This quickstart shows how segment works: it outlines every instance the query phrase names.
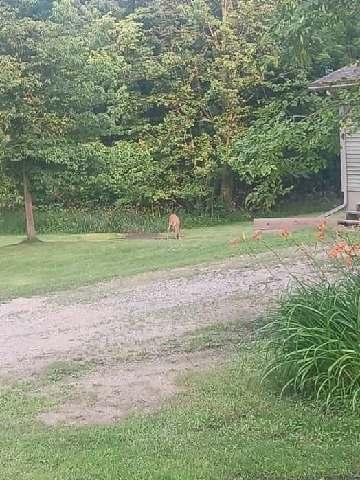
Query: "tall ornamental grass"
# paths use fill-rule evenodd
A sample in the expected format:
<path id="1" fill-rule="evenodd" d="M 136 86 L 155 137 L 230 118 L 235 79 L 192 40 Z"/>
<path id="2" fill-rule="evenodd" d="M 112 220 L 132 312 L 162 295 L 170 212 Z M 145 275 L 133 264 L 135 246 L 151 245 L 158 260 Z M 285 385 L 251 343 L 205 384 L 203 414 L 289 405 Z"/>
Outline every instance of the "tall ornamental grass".
<path id="1" fill-rule="evenodd" d="M 285 296 L 274 314 L 271 323 L 266 327 L 270 334 L 270 345 L 273 359 L 266 371 L 266 377 L 272 377 L 280 386 L 283 392 L 295 393 L 318 399 L 327 407 L 345 404 L 355 410 L 359 407 L 360 399 L 360 274 L 353 269 L 346 272 L 342 269 L 341 278 L 333 283 L 324 281 L 313 284 L 301 284 L 296 291 Z"/>

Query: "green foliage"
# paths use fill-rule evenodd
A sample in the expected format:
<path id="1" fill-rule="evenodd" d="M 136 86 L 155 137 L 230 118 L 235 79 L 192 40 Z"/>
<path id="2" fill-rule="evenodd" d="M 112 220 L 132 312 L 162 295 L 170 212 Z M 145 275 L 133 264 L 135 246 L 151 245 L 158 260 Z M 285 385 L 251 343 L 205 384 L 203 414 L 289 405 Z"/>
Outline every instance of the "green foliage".
<path id="1" fill-rule="evenodd" d="M 353 62 L 360 57 L 360 25 L 358 21 L 352 21 L 358 10 L 358 0 L 281 0 L 277 17 L 278 21 L 276 33 L 279 38 L 287 40 L 287 50 L 283 53 L 288 53 L 295 61 L 299 65 L 320 70 L 327 67 L 336 68 Z"/>
<path id="2" fill-rule="evenodd" d="M 36 211 L 38 231 L 43 234 L 56 233 L 82 234 L 89 233 L 160 233 L 165 231 L 167 227 L 167 216 L 156 211 L 152 213 L 146 210 L 127 209 L 122 206 L 95 208 L 84 208 L 80 207 L 66 208 L 53 206 L 51 207 L 39 207 Z M 194 212 L 188 213 L 181 211 L 179 213 L 184 228 L 212 226 L 233 223 L 244 220 L 248 220 L 249 216 L 245 212 L 239 211 L 231 213 L 221 212 L 211 215 Z M 21 235 L 24 230 L 24 213 L 20 210 L 5 210 L 0 213 L 0 235 Z"/>
<path id="3" fill-rule="evenodd" d="M 38 228 L 40 233 L 86 233 L 137 232 L 135 233 L 145 232 L 152 233 L 164 231 L 166 224 L 166 217 L 147 213 L 142 214 L 135 211 L 127 211 L 121 208 L 108 208 L 98 209 L 94 208 L 85 210 L 80 208 L 67 209 L 59 208 L 50 208 L 39 210 L 38 215 Z"/>
<path id="4" fill-rule="evenodd" d="M 48 159 L 55 161 L 61 157 L 62 167 L 46 172 L 38 172 L 34 174 L 34 193 L 40 204 L 45 205 L 62 205 L 68 207 L 110 205 L 135 206 L 149 207 L 165 195 L 161 181 L 161 169 L 159 164 L 155 162 L 150 152 L 146 147 L 134 142 L 124 142 L 118 143 L 111 147 L 106 147 L 100 141 L 76 146 L 74 145 L 65 149 L 58 148 L 49 153 Z"/>
<path id="5" fill-rule="evenodd" d="M 17 190 L 15 182 L 10 178 L 0 169 L 0 209 L 4 209 L 13 207 L 21 203 L 21 198 Z"/>
<path id="6" fill-rule="evenodd" d="M 280 197 L 285 195 L 292 190 L 294 179 L 317 173 L 325 169 L 329 156 L 338 154 L 338 114 L 325 98 L 306 98 L 304 94 L 295 96 L 288 88 L 294 89 L 294 83 L 290 83 L 280 89 L 284 98 L 274 100 L 259 108 L 253 123 L 234 145 L 232 165 L 242 179 L 253 186 L 253 191 L 246 197 L 246 203 L 250 206 L 270 209 Z"/>
<path id="7" fill-rule="evenodd" d="M 157 0 L 150 2 L 50 0 L 0 0 L 0 163 L 4 186 L 0 187 L 1 205 L 13 205 L 18 203 L 22 171 L 30 177 L 36 205 L 78 207 L 120 205 L 152 209 L 173 206 L 210 212 L 220 207 L 269 208 L 294 188 L 307 182 L 309 189 L 319 189 L 312 179 L 331 170 L 332 188 L 337 189 L 338 137 L 337 103 L 323 96 L 309 93 L 306 86 L 317 77 L 360 58 L 359 25 L 356 0 L 347 0 L 343 9 L 339 1 L 259 0 L 214 1 L 210 0 Z"/>
<path id="8" fill-rule="evenodd" d="M 298 291 L 285 297 L 268 329 L 271 335 L 270 344 L 275 357 L 267 370 L 267 375 L 273 375 L 284 391 L 300 393 L 321 400 L 326 406 L 343 404 L 357 410 L 360 400 L 360 279 L 357 273 L 351 274 L 347 272 L 341 280 L 330 284 L 323 280 L 318 284 L 312 285 L 302 284 Z"/>
<path id="9" fill-rule="evenodd" d="M 80 203 L 77 207 L 54 205 L 36 207 L 36 214 L 39 233 L 47 234 L 52 233 L 69 233 L 73 234 L 127 232 L 157 233 L 163 232 L 166 227 L 167 213 L 158 209 L 137 208 L 124 206 L 121 202 L 115 206 L 99 207 L 95 202 L 88 207 L 81 207 L 81 197 L 76 189 L 68 188 L 67 193 L 69 199 L 73 198 L 74 203 Z M 341 198 L 334 196 L 320 198 L 312 196 L 306 197 L 302 195 L 301 199 L 296 197 L 279 203 L 278 207 L 270 212 L 265 210 L 259 211 L 258 215 L 281 217 L 316 214 L 329 210 L 341 202 Z M 187 211 L 179 209 L 178 213 L 185 228 L 214 226 L 250 220 L 252 216 L 245 210 L 237 210 L 229 212 L 225 209 L 218 209 L 210 214 L 206 212 L 193 210 Z M 21 209 L 0 209 L 0 235 L 21 235 L 24 230 L 24 215 Z M 50 178 L 48 184 L 54 179 Z"/>

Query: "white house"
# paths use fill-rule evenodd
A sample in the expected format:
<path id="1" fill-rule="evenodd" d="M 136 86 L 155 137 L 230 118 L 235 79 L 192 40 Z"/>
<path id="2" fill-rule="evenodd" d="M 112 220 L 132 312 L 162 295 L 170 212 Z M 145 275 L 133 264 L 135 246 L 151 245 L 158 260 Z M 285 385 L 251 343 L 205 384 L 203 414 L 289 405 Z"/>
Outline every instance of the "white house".
<path id="1" fill-rule="evenodd" d="M 341 162 L 341 188 L 344 198 L 343 204 L 327 214 L 329 215 L 345 208 L 346 214 L 346 219 L 338 223 L 345 225 L 360 225 L 360 134 L 343 126 L 340 130 Z M 342 68 L 327 75 L 315 81 L 309 85 L 309 89 L 313 91 L 325 91 L 332 95 L 337 89 L 351 88 L 360 84 L 360 66 L 356 65 Z M 340 114 L 349 113 L 349 109 L 343 105 Z"/>

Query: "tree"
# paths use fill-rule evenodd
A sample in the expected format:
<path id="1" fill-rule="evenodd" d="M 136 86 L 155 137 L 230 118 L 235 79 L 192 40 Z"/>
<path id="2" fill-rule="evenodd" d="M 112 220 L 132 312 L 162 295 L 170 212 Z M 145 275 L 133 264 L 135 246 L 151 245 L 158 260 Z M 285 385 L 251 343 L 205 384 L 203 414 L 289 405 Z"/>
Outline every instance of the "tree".
<path id="1" fill-rule="evenodd" d="M 314 69 L 317 74 L 323 73 L 325 68 L 339 68 L 360 58 L 360 22 L 358 16 L 359 5 L 357 0 L 281 0 L 277 9 L 275 34 L 284 47 L 284 53 L 289 54 L 290 62 L 304 65 Z"/>
<path id="2" fill-rule="evenodd" d="M 26 205 L 29 239 L 35 236 L 31 212 L 32 192 L 41 203 L 92 205 L 98 200 L 103 204 L 167 208 L 171 204 L 193 209 L 241 206 L 270 207 L 302 179 L 309 181 L 334 164 L 338 154 L 336 145 L 337 113 L 326 97 L 310 94 L 307 87 L 311 81 L 360 57 L 360 23 L 356 14 L 357 0 L 344 0 L 347 8 L 340 8 L 341 0 L 179 0 L 88 0 L 0 0 L 0 141 L 1 175 L 7 175 L 7 187 L 2 194 L 11 197 L 14 183 L 21 182 Z"/>
<path id="3" fill-rule="evenodd" d="M 142 92 L 143 101 L 147 106 L 150 123 L 143 132 L 143 136 L 152 146 L 155 157 L 164 165 L 164 173 L 168 180 L 168 200 L 176 200 L 186 205 L 197 203 L 202 206 L 212 200 L 217 183 L 221 183 L 218 194 L 228 208 L 233 204 L 232 187 L 234 173 L 229 162 L 230 146 L 244 128 L 248 109 L 245 98 L 249 88 L 261 74 L 260 66 L 265 55 L 268 59 L 272 54 L 272 46 L 261 41 L 261 37 L 267 28 L 265 20 L 272 8 L 271 3 L 264 6 L 259 1 L 210 2 L 202 0 L 176 2 L 167 0 L 158 0 L 136 14 L 136 19 L 143 24 L 146 41 L 152 47 L 157 68 L 144 80 Z"/>
<path id="4" fill-rule="evenodd" d="M 273 43 L 277 61 L 264 64 L 263 77 L 253 84 L 249 91 L 251 104 L 247 127 L 233 144 L 231 164 L 245 182 L 252 187 L 246 199 L 247 206 L 266 208 L 272 207 L 278 198 L 291 191 L 294 181 L 299 178 L 308 178 L 332 165 L 339 154 L 338 135 L 338 127 L 339 121 L 337 105 L 326 97 L 310 93 L 307 87 L 310 82 L 334 69 L 353 62 L 360 57 L 360 45 L 359 41 L 360 23 L 355 15 L 357 2 L 348 0 L 346 9 L 340 2 L 316 0 L 304 2 L 296 0 L 280 0 L 274 10 L 271 22 L 273 27 L 264 38 Z"/>
<path id="5" fill-rule="evenodd" d="M 36 236 L 33 214 L 31 179 L 35 172 L 56 169 L 67 163 L 67 151 L 76 145 L 121 134 L 125 126 L 119 123 L 119 118 L 124 119 L 132 107 L 130 95 L 124 82 L 129 76 L 128 62 L 121 53 L 139 46 L 139 41 L 136 24 L 128 19 L 118 23 L 110 16 L 99 16 L 96 11 L 90 11 L 70 1 L 65 0 L 55 3 L 50 17 L 46 20 L 19 16 L 18 9 L 0 5 L 0 16 L 7 21 L 0 25 L 0 96 L 1 105 L 0 128 L 2 143 L 1 160 L 8 173 L 22 182 L 23 186 L 26 218 L 27 240 L 34 240 Z"/>

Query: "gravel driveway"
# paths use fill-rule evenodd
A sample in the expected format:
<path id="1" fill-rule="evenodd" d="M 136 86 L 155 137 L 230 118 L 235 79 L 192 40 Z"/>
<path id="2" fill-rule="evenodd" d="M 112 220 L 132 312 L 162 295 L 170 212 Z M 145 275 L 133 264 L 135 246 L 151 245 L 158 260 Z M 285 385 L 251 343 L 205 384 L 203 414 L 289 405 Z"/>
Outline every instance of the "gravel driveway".
<path id="1" fill-rule="evenodd" d="M 268 306 L 270 301 L 287 287 L 294 273 L 302 277 L 310 271 L 308 265 L 291 255 L 285 264 L 276 264 L 264 255 L 256 258 L 242 257 L 217 264 L 149 274 L 108 282 L 42 297 L 18 298 L 0 306 L 0 319 L 2 330 L 0 341 L 0 376 L 5 377 L 35 378 L 55 362 L 91 361 L 96 367 L 79 378 L 66 380 L 74 392 L 73 399 L 55 412 L 48 412 L 41 418 L 48 423 L 106 423 L 119 419 L 135 409 L 153 408 L 159 401 L 170 396 L 177 390 L 175 378 L 181 372 L 208 367 L 219 360 L 219 355 L 213 352 L 173 353 L 163 347 L 207 325 L 238 321 L 248 325 Z"/>

